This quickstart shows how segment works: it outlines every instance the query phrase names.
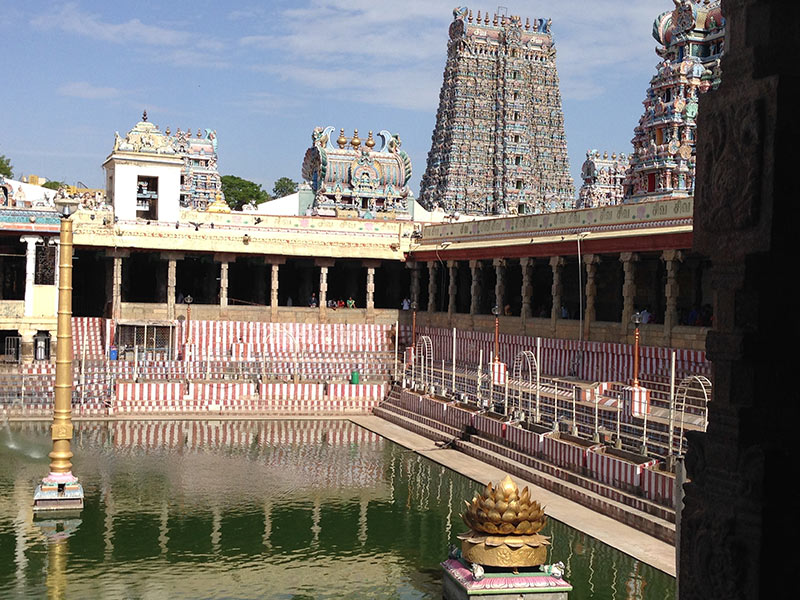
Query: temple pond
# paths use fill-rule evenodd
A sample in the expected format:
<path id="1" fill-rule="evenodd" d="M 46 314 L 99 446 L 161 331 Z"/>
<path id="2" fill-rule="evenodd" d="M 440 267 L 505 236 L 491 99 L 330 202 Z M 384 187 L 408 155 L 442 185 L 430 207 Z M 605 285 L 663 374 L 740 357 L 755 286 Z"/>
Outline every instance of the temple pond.
<path id="1" fill-rule="evenodd" d="M 466 529 L 458 515 L 480 485 L 344 420 L 216 421 L 77 422 L 74 444 L 74 470 L 85 488 L 86 506 L 76 518 L 33 520 L 31 508 L 33 488 L 47 470 L 49 446 L 48 422 L 5 423 L 0 431 L 0 598 L 274 598 L 278 599 L 365 598 L 435 599 L 442 597 L 440 565 L 456 535 Z M 553 539 L 551 558 L 565 562 L 567 579 L 576 587 L 570 599 L 666 599 L 674 597 L 674 579 L 551 519 L 543 532 Z"/>

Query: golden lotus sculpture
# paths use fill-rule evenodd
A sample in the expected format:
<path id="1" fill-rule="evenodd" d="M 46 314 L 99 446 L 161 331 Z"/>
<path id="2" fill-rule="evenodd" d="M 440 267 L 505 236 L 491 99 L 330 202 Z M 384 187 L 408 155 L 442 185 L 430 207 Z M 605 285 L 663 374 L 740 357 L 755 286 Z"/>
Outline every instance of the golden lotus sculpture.
<path id="1" fill-rule="evenodd" d="M 539 533 L 546 523 L 544 511 L 538 502 L 531 499 L 527 486 L 521 492 L 508 474 L 496 487 L 488 482 L 484 494 L 476 494 L 471 503 L 466 500 L 467 509 L 461 516 L 471 531 L 457 536 L 462 542 L 462 556 L 471 562 L 488 566 L 519 568 L 541 565 L 546 562 L 549 539 Z"/>

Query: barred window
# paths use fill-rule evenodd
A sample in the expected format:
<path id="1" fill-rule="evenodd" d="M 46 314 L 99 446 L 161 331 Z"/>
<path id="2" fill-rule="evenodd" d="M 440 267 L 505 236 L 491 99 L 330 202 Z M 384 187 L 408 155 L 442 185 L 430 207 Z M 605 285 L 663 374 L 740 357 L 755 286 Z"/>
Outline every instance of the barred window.
<path id="1" fill-rule="evenodd" d="M 36 259 L 35 278 L 34 283 L 37 285 L 54 285 L 55 281 L 55 266 L 56 246 L 45 243 L 41 245 L 36 244 Z"/>

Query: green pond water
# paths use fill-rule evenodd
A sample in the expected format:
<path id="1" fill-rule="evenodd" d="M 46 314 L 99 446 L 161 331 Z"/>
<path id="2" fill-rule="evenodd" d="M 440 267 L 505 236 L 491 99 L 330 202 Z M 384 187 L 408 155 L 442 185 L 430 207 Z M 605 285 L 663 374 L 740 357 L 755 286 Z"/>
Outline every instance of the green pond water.
<path id="1" fill-rule="evenodd" d="M 441 562 L 464 527 L 459 515 L 463 505 L 483 486 L 345 421 L 290 420 L 242 422 L 81 422 L 76 424 L 73 469 L 85 488 L 86 506 L 76 518 L 34 520 L 31 509 L 34 486 L 48 470 L 49 434 L 48 423 L 0 423 L 0 598 L 266 598 L 285 599 L 364 598 L 433 599 L 441 597 Z M 542 533 L 552 537 L 550 560 L 565 562 L 567 579 L 575 586 L 570 599 L 666 599 L 674 597 L 674 579 L 552 519 Z"/>

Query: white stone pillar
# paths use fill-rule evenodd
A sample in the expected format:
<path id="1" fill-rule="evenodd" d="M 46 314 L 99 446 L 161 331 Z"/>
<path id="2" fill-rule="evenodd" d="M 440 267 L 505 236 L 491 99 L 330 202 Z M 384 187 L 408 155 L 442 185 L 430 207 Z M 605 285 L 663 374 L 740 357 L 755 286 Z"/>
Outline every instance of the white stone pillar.
<path id="1" fill-rule="evenodd" d="M 319 305 L 321 309 L 325 309 L 327 302 L 327 280 L 328 268 L 329 267 L 325 266 L 320 267 L 319 301 Z"/>
<path id="2" fill-rule="evenodd" d="M 122 257 L 113 257 L 113 264 L 112 287 L 112 315 L 114 319 L 119 319 L 121 316 L 121 295 L 122 273 Z"/>
<path id="3" fill-rule="evenodd" d="M 33 315 L 34 297 L 34 287 L 36 264 L 36 244 L 42 242 L 42 238 L 38 236 L 21 236 L 21 241 L 26 244 L 26 271 L 25 284 L 24 307 L 24 316 L 29 317 Z"/>
<path id="4" fill-rule="evenodd" d="M 167 284 L 167 307 L 168 319 L 172 320 L 176 318 L 175 311 L 176 289 L 176 259 L 168 259 Z"/>
<path id="5" fill-rule="evenodd" d="M 223 261 L 219 264 L 221 265 L 220 278 L 220 308 L 228 308 L 228 279 L 229 261 Z"/>
<path id="6" fill-rule="evenodd" d="M 374 288 L 375 290 L 374 282 L 375 268 L 371 266 L 367 268 L 366 291 L 366 309 L 370 311 L 374 310 Z"/>
<path id="7" fill-rule="evenodd" d="M 273 312 L 277 311 L 279 300 L 278 302 L 279 282 L 279 264 L 272 264 L 271 269 L 270 301 L 270 305 Z"/>

